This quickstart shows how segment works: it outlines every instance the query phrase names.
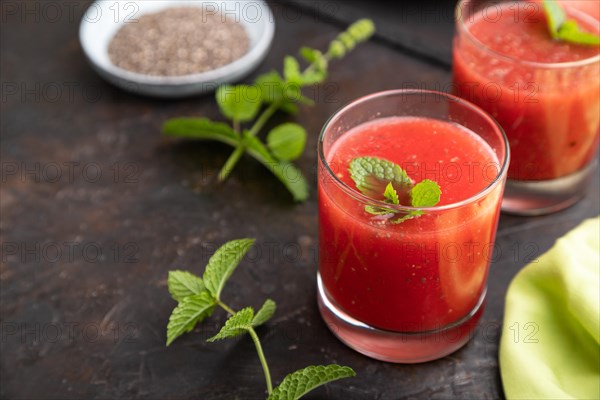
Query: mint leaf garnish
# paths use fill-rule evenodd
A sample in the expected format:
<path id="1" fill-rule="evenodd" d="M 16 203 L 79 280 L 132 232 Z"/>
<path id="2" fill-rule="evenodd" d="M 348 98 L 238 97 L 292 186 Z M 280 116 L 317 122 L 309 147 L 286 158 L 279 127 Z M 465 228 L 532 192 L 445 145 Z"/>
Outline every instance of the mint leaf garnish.
<path id="1" fill-rule="evenodd" d="M 437 183 L 429 179 L 425 179 L 417 184 L 412 188 L 410 192 L 411 198 L 411 207 L 432 207 L 436 205 L 440 200 L 441 190 Z"/>
<path id="2" fill-rule="evenodd" d="M 591 45 L 600 45 L 600 36 L 594 33 L 583 31 L 575 20 L 571 19 L 567 19 L 566 13 L 560 4 L 555 0 L 543 0 L 543 8 L 547 19 L 549 32 L 554 39 L 576 44 Z"/>
<path id="3" fill-rule="evenodd" d="M 385 201 L 388 203 L 397 205 L 400 204 L 399 200 L 398 195 L 391 182 L 386 186 L 384 193 L 384 195 Z"/>
<path id="4" fill-rule="evenodd" d="M 267 299 L 259 311 L 257 312 L 252 321 L 252 327 L 256 327 L 261 325 L 268 321 L 273 315 L 276 309 L 276 304 L 272 299 Z"/>
<path id="5" fill-rule="evenodd" d="M 169 271 L 168 278 L 168 290 L 174 300 L 180 302 L 185 298 L 192 295 L 199 294 L 205 290 L 205 285 L 201 278 L 186 271 L 175 270 L 173 271 Z"/>
<path id="6" fill-rule="evenodd" d="M 275 157 L 280 160 L 291 161 L 295 160 L 303 153 L 306 142 L 306 131 L 302 126 L 294 123 L 285 123 L 271 130 L 267 136 L 267 146 Z"/>
<path id="7" fill-rule="evenodd" d="M 209 292 L 218 300 L 221 292 L 225 284 L 241 260 L 253 244 L 255 239 L 238 239 L 226 243 L 217 250 L 209 260 L 205 271 L 203 275 L 204 282 Z"/>
<path id="8" fill-rule="evenodd" d="M 254 310 L 250 307 L 246 307 L 231 316 L 226 322 L 218 334 L 206 340 L 209 342 L 237 336 L 247 332 L 252 326 L 252 322 L 254 315 Z"/>
<path id="9" fill-rule="evenodd" d="M 403 187 L 411 186 L 413 183 L 404 170 L 397 165 L 387 160 L 375 157 L 359 157 L 354 159 L 350 162 L 349 169 L 350 174 L 357 187 L 363 194 L 376 199 L 380 198 L 386 185 L 391 182 L 399 187 Z"/>
<path id="10" fill-rule="evenodd" d="M 600 36 L 589 32 L 582 31 L 574 20 L 567 20 L 561 27 L 558 32 L 558 38 L 565 41 L 573 43 L 589 45 L 600 45 Z"/>
<path id="11" fill-rule="evenodd" d="M 167 347 L 178 337 L 184 333 L 191 331 L 196 324 L 212 314 L 216 304 L 216 299 L 206 290 L 198 294 L 190 296 L 183 299 L 173 311 L 170 317 L 167 329 Z"/>
<path id="12" fill-rule="evenodd" d="M 401 204 L 401 198 L 410 199 L 410 206 L 418 208 L 435 206 L 440 201 L 441 189 L 436 182 L 426 179 L 415 185 L 413 181 L 401 167 L 387 160 L 375 157 L 361 157 L 351 160 L 349 167 L 349 172 L 357 187 L 362 193 L 375 199 L 380 199 L 383 191 L 383 200 L 387 203 L 395 205 Z M 389 208 L 367 205 L 364 210 L 371 215 L 380 215 L 396 214 L 399 212 Z M 390 220 L 391 223 L 397 224 L 407 220 L 424 214 L 423 210 L 415 210 L 397 219 Z M 397 191 L 400 190 L 406 196 L 400 196 Z M 387 185 L 382 190 L 383 185 L 387 180 Z"/>
<path id="13" fill-rule="evenodd" d="M 566 20 L 566 15 L 564 11 L 560 5 L 556 1 L 552 0 L 543 0 L 543 6 L 546 16 L 548 24 L 549 32 L 554 39 L 558 38 L 558 32 L 560 28 Z"/>
<path id="14" fill-rule="evenodd" d="M 375 215 L 383 215 L 394 214 L 396 211 L 392 209 L 377 207 L 369 205 L 365 206 L 365 211 L 370 214 Z"/>
<path id="15" fill-rule="evenodd" d="M 307 393 L 326 383 L 341 379 L 355 376 L 356 374 L 351 368 L 334 364 L 324 366 L 310 366 L 287 375 L 278 387 L 276 387 L 270 395 L 267 400 L 295 400 L 300 398 Z"/>

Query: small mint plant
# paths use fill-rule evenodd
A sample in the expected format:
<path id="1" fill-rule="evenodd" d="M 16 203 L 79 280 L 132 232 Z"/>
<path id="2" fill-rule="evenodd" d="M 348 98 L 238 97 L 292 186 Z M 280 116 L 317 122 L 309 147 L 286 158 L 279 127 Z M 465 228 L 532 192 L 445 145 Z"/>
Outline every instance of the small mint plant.
<path id="1" fill-rule="evenodd" d="M 236 312 L 221 299 L 221 293 L 226 283 L 241 260 L 254 243 L 254 239 L 237 239 L 229 242 L 220 247 L 210 258 L 202 277 L 180 270 L 170 271 L 168 275 L 168 289 L 172 297 L 178 304 L 171 314 L 167 328 L 167 346 L 184 333 L 192 331 L 194 327 L 212 314 L 218 306 L 231 315 L 218 333 L 206 341 L 211 342 L 247 334 L 253 339 L 264 374 L 269 400 L 297 400 L 314 389 L 326 383 L 357 375 L 351 368 L 334 364 L 307 367 L 287 375 L 277 387 L 273 388 L 270 372 L 260 341 L 255 328 L 267 322 L 275 313 L 276 303 L 268 298 L 256 313 L 252 307 L 246 307 Z"/>
<path id="2" fill-rule="evenodd" d="M 313 105 L 314 101 L 302 95 L 301 88 L 322 83 L 326 80 L 329 61 L 340 59 L 357 45 L 371 37 L 375 30 L 373 22 L 367 19 L 361 19 L 353 24 L 330 43 L 326 53 L 305 46 L 300 50 L 300 54 L 308 66 L 301 71 L 300 63 L 294 56 L 286 56 L 283 65 L 283 76 L 274 71 L 258 76 L 252 85 L 223 85 L 216 90 L 216 100 L 222 114 L 229 122 L 212 121 L 206 118 L 178 118 L 167 120 L 162 129 L 165 135 L 203 140 L 216 140 L 235 148 L 222 167 L 218 176 L 219 181 L 224 181 L 244 154 L 248 154 L 268 168 L 286 187 L 297 202 L 308 199 L 308 185 L 302 173 L 292 162 L 303 154 L 306 141 L 306 131 L 301 125 L 289 122 L 281 124 L 268 132 L 265 143 L 258 136 L 274 113 L 279 110 L 292 114 L 298 113 L 298 104 Z"/>

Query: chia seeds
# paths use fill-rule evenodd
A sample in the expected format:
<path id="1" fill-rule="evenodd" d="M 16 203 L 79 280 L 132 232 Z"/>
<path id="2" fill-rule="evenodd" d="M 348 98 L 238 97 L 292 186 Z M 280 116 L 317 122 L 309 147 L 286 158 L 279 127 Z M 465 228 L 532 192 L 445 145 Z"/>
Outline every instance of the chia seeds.
<path id="1" fill-rule="evenodd" d="M 139 17 L 138 21 L 126 24 L 116 33 L 109 45 L 108 53 L 113 64 L 123 69 L 142 74 L 160 76 L 177 76 L 205 72 L 228 64 L 241 57 L 249 50 L 249 37 L 241 24 L 218 13 L 206 13 L 201 7 L 175 7 Z"/>

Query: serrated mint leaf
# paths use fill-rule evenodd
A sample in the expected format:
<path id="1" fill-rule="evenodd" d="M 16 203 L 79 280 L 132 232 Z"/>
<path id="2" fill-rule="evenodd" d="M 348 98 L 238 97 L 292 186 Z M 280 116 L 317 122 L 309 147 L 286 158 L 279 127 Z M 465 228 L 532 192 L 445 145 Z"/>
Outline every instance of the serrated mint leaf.
<path id="1" fill-rule="evenodd" d="M 286 81 L 295 83 L 300 84 L 302 83 L 302 79 L 300 70 L 300 66 L 297 60 L 292 56 L 286 56 L 284 59 L 284 76 Z"/>
<path id="2" fill-rule="evenodd" d="M 243 122 L 253 120 L 256 116 L 262 104 L 262 91 L 258 86 L 240 85 L 222 85 L 217 89 L 216 96 L 217 102 L 223 115 L 232 120 Z"/>
<path id="3" fill-rule="evenodd" d="M 252 326 L 252 322 L 254 315 L 254 311 L 251 307 L 247 307 L 237 312 L 228 319 L 218 334 L 206 340 L 209 342 L 237 336 L 247 332 Z"/>
<path id="4" fill-rule="evenodd" d="M 400 204 L 399 200 L 398 195 L 391 182 L 386 186 L 384 193 L 384 195 L 385 201 L 388 203 L 397 205 Z"/>
<path id="5" fill-rule="evenodd" d="M 192 295 L 199 294 L 205 290 L 205 286 L 201 278 L 186 271 L 175 270 L 173 271 L 169 271 L 168 276 L 168 290 L 174 300 L 180 302 L 185 298 Z"/>
<path id="6" fill-rule="evenodd" d="M 228 144 L 234 146 L 240 141 L 240 137 L 235 132 L 227 123 L 212 121 L 206 118 L 176 118 L 166 121 L 162 128 L 165 135 L 194 139 L 207 140 L 217 140 Z"/>
<path id="7" fill-rule="evenodd" d="M 167 346 L 169 346 L 173 341 L 184 333 L 191 331 L 197 323 L 201 322 L 205 318 L 211 315 L 214 310 L 216 303 L 216 299 L 206 290 L 198 294 L 190 296 L 183 299 L 173 311 L 170 317 L 167 328 Z"/>
<path id="8" fill-rule="evenodd" d="M 322 385 L 336 380 L 355 376 L 356 374 L 351 368 L 334 364 L 324 366 L 310 366 L 287 375 L 278 387 L 276 387 L 268 398 L 268 400 L 297 400 L 309 392 Z"/>
<path id="9" fill-rule="evenodd" d="M 210 258 L 203 276 L 204 283 L 209 292 L 218 300 L 222 290 L 226 282 L 230 277 L 241 260 L 256 240 L 252 239 L 236 239 L 228 242 L 221 246 Z"/>
<path id="10" fill-rule="evenodd" d="M 249 154 L 265 166 L 284 184 L 293 197 L 295 201 L 303 201 L 307 199 L 309 193 L 308 188 L 308 184 L 301 171 L 291 163 L 286 161 L 278 160 L 274 157 L 258 138 L 250 135 L 245 132 L 244 138 Z"/>
<path id="11" fill-rule="evenodd" d="M 414 186 L 411 190 L 411 203 L 412 207 L 432 207 L 436 205 L 440 200 L 441 190 L 437 183 L 428 179 L 425 179 Z"/>
<path id="12" fill-rule="evenodd" d="M 404 170 L 394 163 L 387 160 L 375 157 L 359 157 L 353 159 L 350 163 L 349 168 L 349 172 L 358 189 L 364 194 L 375 199 L 381 198 L 387 184 L 391 182 L 399 187 L 412 185 L 412 181 L 408 176 Z"/>
<path id="13" fill-rule="evenodd" d="M 275 157 L 280 160 L 292 161 L 302 155 L 306 142 L 306 132 L 303 127 L 295 123 L 284 123 L 271 130 L 267 136 L 267 145 Z"/>
<path id="14" fill-rule="evenodd" d="M 252 327 L 256 327 L 261 325 L 268 321 L 273 315 L 276 309 L 276 304 L 272 299 L 267 299 L 263 305 L 260 309 L 256 314 L 252 320 Z"/>

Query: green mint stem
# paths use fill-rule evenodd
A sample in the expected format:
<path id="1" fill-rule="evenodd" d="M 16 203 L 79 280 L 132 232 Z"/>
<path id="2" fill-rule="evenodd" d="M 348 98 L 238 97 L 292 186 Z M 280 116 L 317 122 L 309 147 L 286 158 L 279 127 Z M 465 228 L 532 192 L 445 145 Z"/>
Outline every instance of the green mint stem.
<path id="1" fill-rule="evenodd" d="M 261 346 L 260 341 L 254 329 L 250 328 L 248 331 L 254 342 L 263 370 L 267 387 L 268 394 L 270 395 L 273 390 L 270 373 L 268 365 Z"/>
<path id="2" fill-rule="evenodd" d="M 270 372 L 260 341 L 254 329 L 250 328 L 248 331 L 255 345 L 263 370 L 265 378 L 267 389 L 269 396 L 273 390 Z M 218 300 L 217 304 L 231 315 L 234 315 L 236 312 L 222 301 Z"/>
<path id="3" fill-rule="evenodd" d="M 264 126 L 269 119 L 276 111 L 280 106 L 280 101 L 272 103 L 265 109 L 248 132 L 249 136 L 256 136 Z"/>
<path id="4" fill-rule="evenodd" d="M 232 315 L 234 315 L 236 312 L 231 308 L 227 305 L 219 300 L 218 299 L 217 304 L 227 312 Z"/>
<path id="5" fill-rule="evenodd" d="M 242 143 L 238 144 L 233 152 L 227 160 L 220 171 L 217 179 L 221 182 L 225 180 L 233 169 L 236 164 L 245 152 L 246 148 L 245 144 Z"/>

